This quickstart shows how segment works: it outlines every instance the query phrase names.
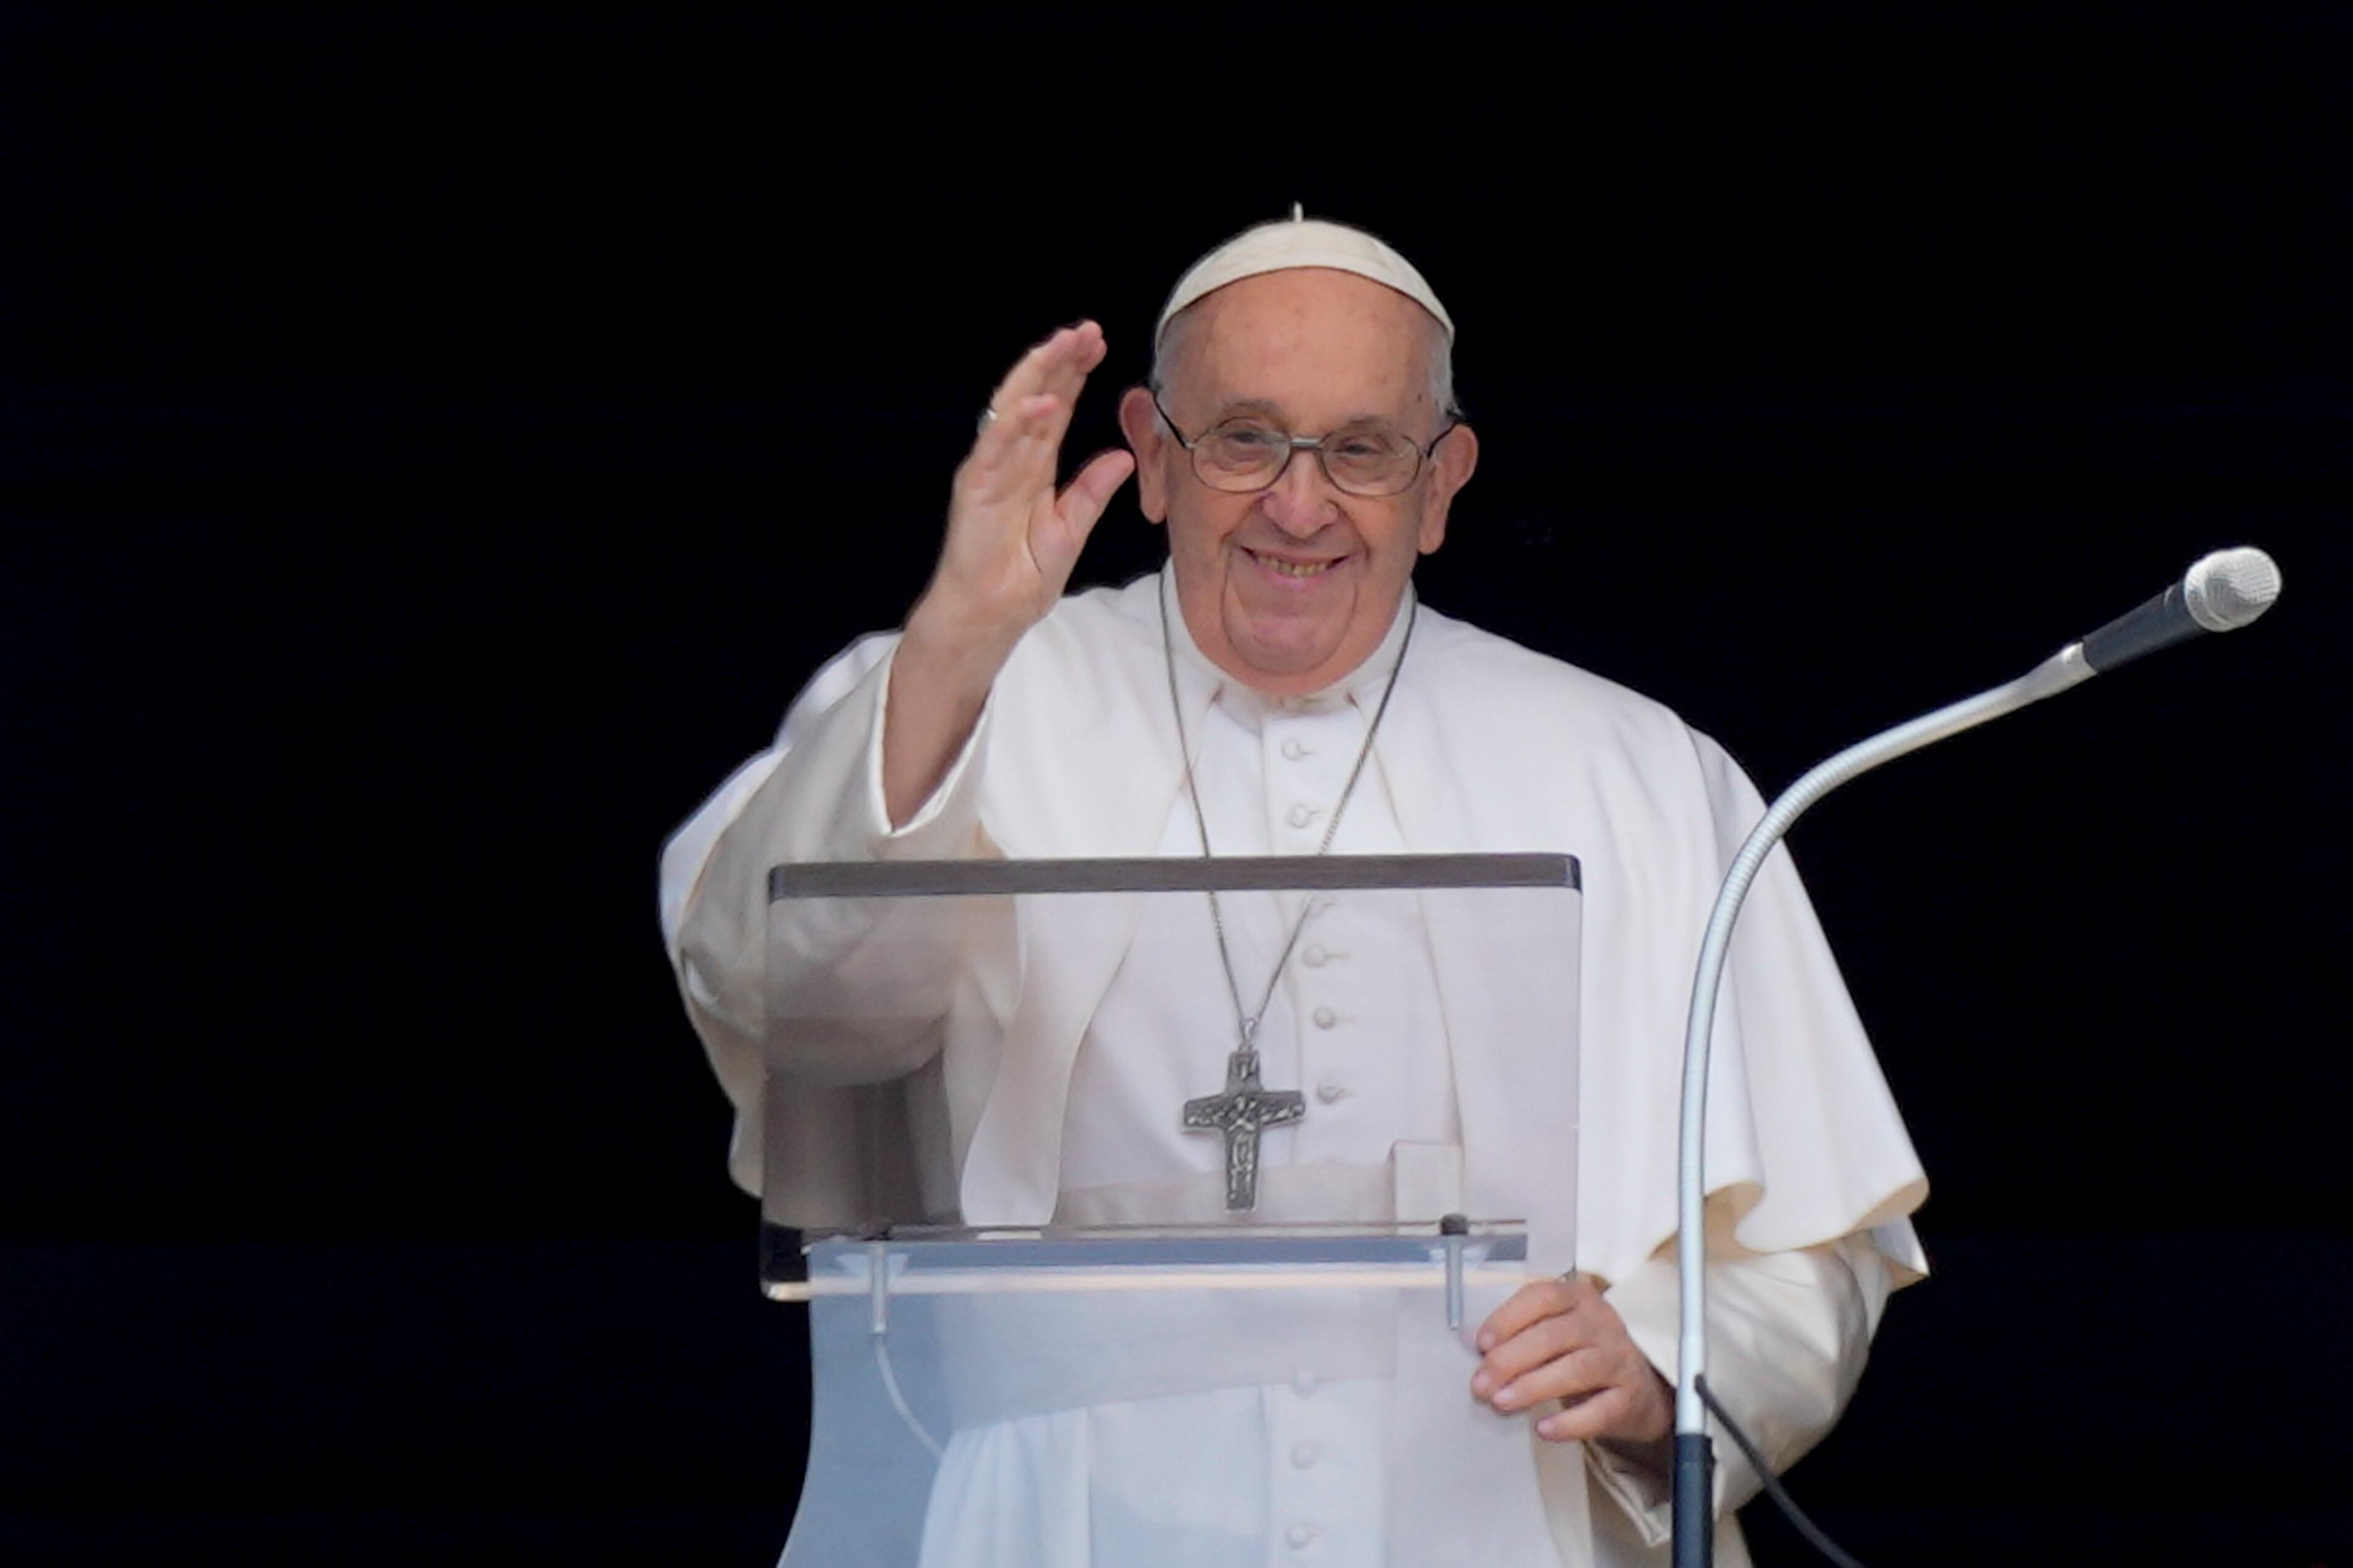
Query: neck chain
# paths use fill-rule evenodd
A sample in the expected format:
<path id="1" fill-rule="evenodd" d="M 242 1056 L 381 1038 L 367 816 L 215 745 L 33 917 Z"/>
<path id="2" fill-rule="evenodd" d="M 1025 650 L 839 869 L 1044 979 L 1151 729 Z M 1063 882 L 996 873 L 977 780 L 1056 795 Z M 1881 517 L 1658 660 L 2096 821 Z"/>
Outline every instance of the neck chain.
<path id="1" fill-rule="evenodd" d="M 1264 1128 L 1299 1121 L 1304 1115 L 1304 1096 L 1299 1091 L 1271 1091 L 1261 1087 L 1255 1036 L 1314 906 L 1312 899 L 1303 907 L 1274 965 L 1256 1012 L 1245 1010 L 1217 892 L 1208 892 L 1212 926 L 1237 1022 L 1238 1045 L 1229 1055 L 1225 1092 L 1186 1102 L 1182 1124 L 1187 1129 L 1219 1132 L 1224 1138 L 1228 1211 L 1247 1211 L 1255 1208 L 1260 1132 Z M 1314 853 L 1321 856 L 1330 850 L 1345 810 L 1372 754 L 1374 740 L 1395 691 L 1418 618 L 1418 598 L 1409 597 L 1404 634 L 1361 747 Z M 1194 814 L 1205 860 L 1214 855 L 1185 731 L 1182 701 L 1178 690 L 1166 577 L 1158 598 L 1166 674 L 1187 797 Z"/>

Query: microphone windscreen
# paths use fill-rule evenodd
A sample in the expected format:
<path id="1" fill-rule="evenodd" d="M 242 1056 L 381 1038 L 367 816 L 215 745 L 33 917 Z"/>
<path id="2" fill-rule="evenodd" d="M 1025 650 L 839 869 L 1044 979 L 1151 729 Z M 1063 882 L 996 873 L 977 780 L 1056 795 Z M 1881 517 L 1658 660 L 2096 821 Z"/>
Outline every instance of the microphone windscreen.
<path id="1" fill-rule="evenodd" d="M 2250 624 L 2266 611 L 2279 596 L 2283 581 L 2276 563 L 2265 552 L 2250 546 L 2214 552 L 2193 564 L 2182 584 L 2184 604 L 2198 625 L 2211 632 L 2228 631 Z"/>

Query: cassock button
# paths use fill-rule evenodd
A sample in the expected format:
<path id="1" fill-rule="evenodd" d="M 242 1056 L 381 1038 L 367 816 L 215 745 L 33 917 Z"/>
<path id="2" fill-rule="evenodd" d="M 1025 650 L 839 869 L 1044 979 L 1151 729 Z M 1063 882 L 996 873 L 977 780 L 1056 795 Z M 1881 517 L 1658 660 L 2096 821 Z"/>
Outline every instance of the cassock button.
<path id="1" fill-rule="evenodd" d="M 1328 1030 L 1335 1028 L 1338 1020 L 1336 1012 L 1331 1007 L 1319 1007 L 1312 1013 L 1313 1022 L 1318 1029 Z"/>
<path id="2" fill-rule="evenodd" d="M 1315 809 L 1303 804 L 1295 804 L 1287 814 L 1287 821 L 1293 828 L 1305 829 L 1320 812 Z"/>
<path id="3" fill-rule="evenodd" d="M 1329 959 L 1330 956 L 1324 948 L 1315 945 L 1311 945 L 1303 951 L 1302 959 L 1309 968 L 1322 968 Z"/>
<path id="4" fill-rule="evenodd" d="M 1290 1461 L 1295 1468 L 1305 1469 L 1313 1467 L 1320 1457 L 1320 1447 L 1313 1442 L 1303 1441 L 1295 1445 L 1290 1454 Z"/>
<path id="5" fill-rule="evenodd" d="M 1287 1542 L 1293 1549 L 1304 1549 L 1316 1540 L 1318 1533 L 1315 1528 L 1304 1521 L 1293 1523 L 1287 1530 L 1285 1537 Z"/>
<path id="6" fill-rule="evenodd" d="M 1310 751 L 1296 736 L 1287 738 L 1282 743 L 1281 749 L 1282 754 L 1285 758 L 1295 761 L 1311 755 Z"/>
<path id="7" fill-rule="evenodd" d="M 1336 1102 L 1346 1097 L 1349 1091 L 1341 1084 L 1328 1080 L 1318 1085 L 1315 1093 L 1320 1102 L 1329 1105 Z"/>

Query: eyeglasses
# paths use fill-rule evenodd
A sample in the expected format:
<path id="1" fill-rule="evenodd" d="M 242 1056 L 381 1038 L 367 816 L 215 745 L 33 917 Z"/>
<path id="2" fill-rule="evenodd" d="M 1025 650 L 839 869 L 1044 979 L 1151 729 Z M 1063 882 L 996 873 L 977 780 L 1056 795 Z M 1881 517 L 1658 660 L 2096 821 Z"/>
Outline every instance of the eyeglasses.
<path id="1" fill-rule="evenodd" d="M 1400 493 L 1416 481 L 1429 454 L 1461 421 L 1453 419 L 1424 446 L 1384 424 L 1367 421 L 1348 425 L 1318 438 L 1298 436 L 1261 418 L 1242 415 L 1221 421 L 1197 438 L 1187 439 L 1161 403 L 1157 387 L 1149 391 L 1157 412 L 1189 456 L 1195 474 L 1211 489 L 1240 494 L 1267 489 L 1279 480 L 1299 450 L 1313 450 L 1331 483 L 1345 493 L 1374 499 Z"/>

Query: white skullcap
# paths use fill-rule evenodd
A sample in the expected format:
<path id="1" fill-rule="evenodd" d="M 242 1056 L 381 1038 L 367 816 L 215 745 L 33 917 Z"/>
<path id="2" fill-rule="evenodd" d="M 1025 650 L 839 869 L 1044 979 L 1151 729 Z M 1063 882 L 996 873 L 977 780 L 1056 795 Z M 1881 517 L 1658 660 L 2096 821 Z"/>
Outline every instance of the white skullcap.
<path id="1" fill-rule="evenodd" d="M 1454 336 L 1454 323 L 1421 274 L 1400 254 L 1376 236 L 1351 227 L 1318 219 L 1307 219 L 1296 205 L 1292 218 L 1261 224 L 1235 236 L 1198 260 L 1177 281 L 1155 324 L 1155 344 L 1176 314 L 1214 291 L 1250 276 L 1298 268 L 1325 268 L 1356 274 L 1384 285 L 1413 300 L 1439 322 L 1451 344 Z"/>

